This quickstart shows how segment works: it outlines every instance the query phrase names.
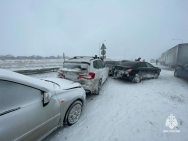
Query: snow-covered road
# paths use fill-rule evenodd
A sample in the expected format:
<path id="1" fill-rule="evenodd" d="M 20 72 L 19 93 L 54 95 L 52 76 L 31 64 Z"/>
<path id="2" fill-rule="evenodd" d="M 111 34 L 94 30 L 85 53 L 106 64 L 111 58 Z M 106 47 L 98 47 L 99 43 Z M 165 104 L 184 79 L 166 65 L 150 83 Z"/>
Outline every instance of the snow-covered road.
<path id="1" fill-rule="evenodd" d="M 81 117 L 79 121 L 73 126 L 60 128 L 55 131 L 44 140 L 49 141 L 60 141 L 64 140 L 69 141 L 154 141 L 152 140 L 159 141 L 167 140 L 174 141 L 188 141 L 188 83 L 184 80 L 173 77 L 173 71 L 166 69 L 162 69 L 159 79 L 155 79 L 145 80 L 140 83 L 135 84 L 122 80 L 110 78 L 106 81 L 102 88 L 100 95 L 87 95 L 87 102 Z M 171 129 L 165 125 L 167 117 L 171 114 L 173 114 L 177 120 L 178 126 L 173 128 L 172 130 L 181 130 L 177 133 L 166 133 L 162 131 Z M 55 76 L 55 73 L 51 73 L 50 76 Z M 40 77 L 47 77 L 45 75 Z"/>

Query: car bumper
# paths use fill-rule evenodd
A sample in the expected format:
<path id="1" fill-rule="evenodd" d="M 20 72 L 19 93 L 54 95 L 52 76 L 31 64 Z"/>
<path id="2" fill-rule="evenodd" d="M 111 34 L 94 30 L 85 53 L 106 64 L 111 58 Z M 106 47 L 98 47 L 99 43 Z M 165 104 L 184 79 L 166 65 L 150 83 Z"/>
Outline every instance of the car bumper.
<path id="1" fill-rule="evenodd" d="M 97 88 L 97 82 L 99 81 L 95 80 L 86 80 L 84 84 L 81 84 L 81 85 L 84 89 L 86 92 L 87 93 L 94 93 L 96 88 Z"/>
<path id="2" fill-rule="evenodd" d="M 127 73 L 125 73 L 121 74 L 123 73 L 119 74 L 119 72 L 116 76 L 118 77 L 116 78 L 128 79 L 126 80 L 132 81 L 132 80 L 135 76 L 135 75 Z"/>

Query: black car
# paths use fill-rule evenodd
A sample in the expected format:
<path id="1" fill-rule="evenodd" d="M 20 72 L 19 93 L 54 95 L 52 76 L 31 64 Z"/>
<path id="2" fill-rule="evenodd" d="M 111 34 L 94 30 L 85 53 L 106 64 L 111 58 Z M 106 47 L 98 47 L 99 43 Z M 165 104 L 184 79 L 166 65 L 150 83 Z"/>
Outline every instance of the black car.
<path id="1" fill-rule="evenodd" d="M 174 76 L 176 77 L 180 77 L 186 80 L 188 80 L 188 62 L 187 64 L 181 65 L 177 68 L 175 69 Z"/>
<path id="2" fill-rule="evenodd" d="M 117 65 L 120 65 L 121 63 L 121 61 L 105 61 L 105 66 L 109 68 L 109 76 L 113 75 L 113 67 Z"/>
<path id="3" fill-rule="evenodd" d="M 149 63 L 145 62 L 131 61 L 127 62 L 123 62 L 119 65 L 117 65 L 113 67 L 114 77 L 119 78 L 124 78 L 134 83 L 137 83 L 144 79 L 155 78 L 157 79 L 159 77 L 161 70 L 160 68 L 155 67 Z"/>

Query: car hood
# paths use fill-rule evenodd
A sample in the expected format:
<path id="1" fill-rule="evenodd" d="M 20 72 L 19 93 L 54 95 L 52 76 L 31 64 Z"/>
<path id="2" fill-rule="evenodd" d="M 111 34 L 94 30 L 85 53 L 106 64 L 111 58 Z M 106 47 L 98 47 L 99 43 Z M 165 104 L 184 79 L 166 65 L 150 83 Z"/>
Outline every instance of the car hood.
<path id="1" fill-rule="evenodd" d="M 60 89 L 62 89 L 66 90 L 80 87 L 82 86 L 78 83 L 68 80 L 60 78 L 45 78 L 41 80 L 45 80 L 53 82 L 59 85 L 60 87 Z"/>

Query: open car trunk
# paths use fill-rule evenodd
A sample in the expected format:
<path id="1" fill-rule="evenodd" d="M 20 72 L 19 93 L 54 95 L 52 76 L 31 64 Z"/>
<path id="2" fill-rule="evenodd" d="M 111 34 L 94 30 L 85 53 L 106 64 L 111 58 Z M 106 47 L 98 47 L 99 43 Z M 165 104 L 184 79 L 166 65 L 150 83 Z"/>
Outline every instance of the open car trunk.
<path id="1" fill-rule="evenodd" d="M 81 76 L 89 74 L 88 73 L 88 71 L 89 65 L 84 63 L 72 63 L 68 62 L 67 64 L 66 62 L 62 65 L 64 66 L 60 68 L 58 72 L 61 73 L 63 78 L 77 82 L 81 82 L 79 83 L 84 84 L 84 82 L 81 78 Z"/>

